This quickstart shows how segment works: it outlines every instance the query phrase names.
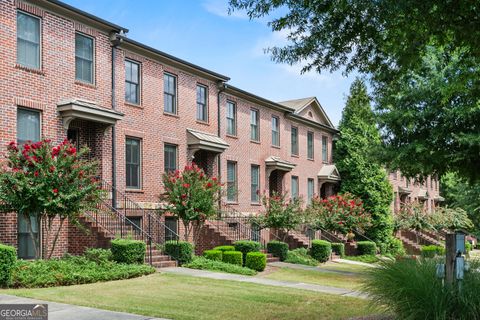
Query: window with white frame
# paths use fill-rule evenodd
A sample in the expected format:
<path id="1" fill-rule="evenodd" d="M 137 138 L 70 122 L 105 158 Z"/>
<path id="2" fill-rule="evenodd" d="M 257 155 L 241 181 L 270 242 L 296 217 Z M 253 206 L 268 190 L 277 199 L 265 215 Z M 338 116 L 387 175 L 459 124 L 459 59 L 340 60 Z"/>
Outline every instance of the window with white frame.
<path id="1" fill-rule="evenodd" d="M 40 69 L 41 64 L 40 53 L 41 48 L 40 44 L 41 40 L 41 22 L 40 18 L 34 16 L 17 10 L 17 64 L 31 68 Z"/>
<path id="2" fill-rule="evenodd" d="M 297 199 L 299 196 L 299 181 L 298 176 L 292 176 L 291 179 L 291 198 L 293 199 Z"/>
<path id="3" fill-rule="evenodd" d="M 227 201 L 230 202 L 236 202 L 237 200 L 237 190 L 238 186 L 237 175 L 237 162 L 231 161 L 227 161 Z"/>
<path id="4" fill-rule="evenodd" d="M 197 105 L 197 120 L 205 122 L 208 122 L 208 117 L 207 96 L 207 89 L 205 86 L 201 85 L 197 85 L 196 93 L 197 99 L 196 97 Z"/>
<path id="5" fill-rule="evenodd" d="M 177 170 L 177 152 L 178 148 L 177 145 L 169 144 L 164 144 L 164 169 L 165 173 L 169 173 L 174 171 Z"/>
<path id="6" fill-rule="evenodd" d="M 298 156 L 299 152 L 298 141 L 298 128 L 292 126 L 291 129 L 291 154 L 294 155 Z"/>
<path id="7" fill-rule="evenodd" d="M 280 139 L 279 122 L 279 118 L 275 116 L 272 116 L 271 124 L 272 126 L 272 145 L 275 146 L 280 146 Z"/>
<path id="8" fill-rule="evenodd" d="M 176 92 L 177 90 L 177 79 L 175 76 L 168 73 L 164 73 L 164 111 L 168 113 L 175 114 L 177 114 L 176 98 L 177 94 Z"/>
<path id="9" fill-rule="evenodd" d="M 251 202 L 254 203 L 259 203 L 260 199 L 260 193 L 259 195 L 260 189 L 260 166 L 256 165 L 251 165 Z"/>
<path id="10" fill-rule="evenodd" d="M 28 141 L 35 142 L 40 141 L 41 137 L 41 130 L 40 115 L 41 115 L 39 111 L 19 108 L 17 110 L 17 143 L 20 145 L 25 143 Z"/>
<path id="11" fill-rule="evenodd" d="M 140 104 L 140 64 L 131 60 L 126 59 L 125 62 L 125 101 L 135 104 Z"/>
<path id="12" fill-rule="evenodd" d="M 322 161 L 324 162 L 328 162 L 328 137 L 324 136 L 322 136 Z"/>
<path id="13" fill-rule="evenodd" d="M 260 140 L 259 115 L 259 111 L 256 109 L 251 109 L 250 112 L 250 133 L 251 133 L 250 137 L 252 141 L 258 141 Z"/>
<path id="14" fill-rule="evenodd" d="M 75 37 L 75 75 L 77 80 L 88 83 L 94 83 L 94 42 L 93 38 L 76 32 Z"/>
<path id="15" fill-rule="evenodd" d="M 235 102 L 227 101 L 226 119 L 227 129 L 227 134 L 229 135 L 236 136 L 237 132 L 236 113 L 236 106 Z"/>
<path id="16" fill-rule="evenodd" d="M 130 189 L 141 189 L 141 139 L 128 137 L 126 139 L 126 187 Z"/>
<path id="17" fill-rule="evenodd" d="M 310 159 L 314 159 L 314 133 L 309 131 L 308 133 L 307 131 L 307 158 Z"/>
<path id="18" fill-rule="evenodd" d="M 314 195 L 314 179 L 310 178 L 308 178 L 307 183 L 307 204 L 310 204 Z"/>

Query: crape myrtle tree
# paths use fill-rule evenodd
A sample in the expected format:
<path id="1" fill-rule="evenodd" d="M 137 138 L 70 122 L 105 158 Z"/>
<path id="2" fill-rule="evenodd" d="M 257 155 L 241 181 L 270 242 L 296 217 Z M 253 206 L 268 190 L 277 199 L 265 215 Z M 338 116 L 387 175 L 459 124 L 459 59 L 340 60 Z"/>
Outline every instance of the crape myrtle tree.
<path id="1" fill-rule="evenodd" d="M 470 180 L 479 180 L 480 136 L 480 19 L 477 3 L 468 0 L 450 1 L 427 0 L 423 1 L 407 0 L 357 1 L 339 0 L 230 0 L 230 10 L 245 10 L 251 19 L 272 17 L 269 24 L 273 31 L 287 31 L 287 45 L 267 49 L 275 63 L 302 64 L 304 71 L 314 70 L 320 72 L 341 69 L 347 74 L 355 70 L 369 77 L 384 144 L 382 158 L 392 169 L 399 168 L 406 177 L 421 179 L 434 173 L 439 176 L 448 171 L 453 171 Z"/>
<path id="2" fill-rule="evenodd" d="M 79 215 L 83 212 L 95 209 L 103 194 L 100 183 L 95 177 L 97 173 L 97 162 L 86 160 L 84 156 L 88 152 L 88 148 L 83 148 L 79 151 L 67 140 L 56 146 L 48 139 L 34 143 L 28 142 L 19 147 L 14 141 L 10 142 L 7 148 L 6 160 L 0 169 L 0 202 L 3 211 L 14 211 L 25 218 L 29 227 L 29 232 L 35 247 L 36 256 L 38 259 L 40 252 L 40 245 L 39 240 L 32 232 L 31 218 L 46 222 L 47 251 L 42 255 L 46 258 L 51 258 L 65 220 L 77 225 Z M 59 218 L 59 225 L 53 235 L 55 218 Z M 50 246 L 50 236 L 54 237 L 53 241 Z"/>
<path id="3" fill-rule="evenodd" d="M 163 175 L 163 181 L 165 192 L 160 198 L 167 203 L 166 210 L 162 210 L 163 213 L 171 213 L 181 221 L 184 225 L 184 240 L 189 242 L 192 232 L 197 236 L 205 221 L 209 218 L 216 215 L 218 211 L 217 205 L 221 195 L 221 184 L 216 177 L 209 177 L 195 164 L 185 166 L 183 171 L 177 170 Z M 197 239 L 193 239 L 194 244 Z"/>
<path id="4" fill-rule="evenodd" d="M 366 235 L 378 243 L 387 242 L 392 237 L 393 229 L 391 206 L 393 198 L 393 191 L 385 170 L 376 158 L 374 152 L 381 144 L 381 140 L 365 85 L 361 80 L 357 79 L 353 82 L 347 102 L 342 114 L 342 118 L 339 125 L 340 137 L 336 143 L 334 154 L 336 165 L 342 178 L 341 193 L 349 193 L 363 200 L 363 208 L 372 215 L 372 224 L 365 229 Z"/>

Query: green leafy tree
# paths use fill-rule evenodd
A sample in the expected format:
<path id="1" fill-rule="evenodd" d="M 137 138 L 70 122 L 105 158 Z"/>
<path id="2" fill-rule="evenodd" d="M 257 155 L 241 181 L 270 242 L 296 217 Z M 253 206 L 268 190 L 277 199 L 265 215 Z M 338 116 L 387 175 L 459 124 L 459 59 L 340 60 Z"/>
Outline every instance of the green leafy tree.
<path id="1" fill-rule="evenodd" d="M 473 183 L 461 177 L 458 174 L 450 172 L 441 177 L 442 194 L 445 198 L 445 204 L 452 208 L 460 208 L 466 211 L 474 226 L 475 233 L 480 236 L 480 182 Z"/>
<path id="2" fill-rule="evenodd" d="M 182 172 L 178 171 L 172 172 L 164 175 L 163 180 L 165 192 L 160 198 L 168 203 L 166 210 L 161 212 L 167 212 L 171 213 L 184 223 L 184 233 L 185 241 L 191 241 L 190 237 L 192 232 L 200 230 L 207 219 L 217 214 L 217 204 L 220 198 L 221 192 L 221 185 L 215 177 L 209 178 L 195 163 L 191 166 L 186 166 Z M 198 236 L 198 232 L 193 233 Z"/>
<path id="3" fill-rule="evenodd" d="M 31 216 L 39 221 L 46 221 L 47 238 L 49 243 L 53 228 L 54 219 L 59 218 L 59 226 L 54 235 L 54 240 L 46 254 L 49 259 L 53 253 L 65 220 L 77 225 L 79 215 L 83 212 L 95 209 L 103 194 L 100 183 L 95 178 L 97 171 L 97 163 L 85 159 L 84 155 L 88 152 L 88 148 L 83 148 L 77 152 L 76 148 L 66 140 L 55 147 L 49 139 L 34 143 L 27 143 L 18 147 L 14 141 L 9 144 L 5 164 L 0 170 L 0 201 L 4 211 L 10 210 L 24 216 L 29 226 L 29 232 L 35 245 L 36 256 L 39 257 L 40 245 L 38 238 L 32 233 Z"/>
<path id="4" fill-rule="evenodd" d="M 361 80 L 357 79 L 353 82 L 347 102 L 342 114 L 342 118 L 339 125 L 340 137 L 336 144 L 334 152 L 334 158 L 339 172 L 342 177 L 341 193 L 350 193 L 363 200 L 365 210 L 372 215 L 372 225 L 365 230 L 368 237 L 379 243 L 387 241 L 392 235 L 393 229 L 391 207 L 393 196 L 393 191 L 384 168 L 377 162 L 372 151 L 381 144 L 380 134 L 376 126 L 374 115 L 371 109 L 370 102 L 365 85 Z"/>
<path id="5" fill-rule="evenodd" d="M 303 211 L 301 207 L 301 200 L 298 198 L 288 199 L 287 194 L 281 194 L 274 192 L 272 196 L 262 195 L 262 203 L 265 208 L 265 212 L 257 216 L 251 218 L 251 223 L 258 226 L 260 229 L 269 228 L 284 232 L 283 233 L 283 240 L 285 240 L 289 231 L 294 230 L 304 221 Z"/>
<path id="6" fill-rule="evenodd" d="M 474 181 L 480 178 L 478 167 L 480 148 L 480 110 L 478 106 L 480 82 L 480 24 L 477 4 L 468 0 L 452 1 L 427 0 L 423 1 L 406 0 L 368 1 L 329 1 L 323 0 L 301 1 L 279 0 L 230 0 L 230 10 L 245 10 L 251 19 L 272 17 L 269 25 L 273 31 L 287 31 L 287 44 L 282 47 L 267 48 L 273 60 L 280 63 L 302 64 L 304 71 L 315 70 L 319 72 L 344 68 L 347 74 L 355 69 L 370 78 L 385 144 L 383 158 L 391 168 L 398 168 L 408 177 L 423 177 L 433 174 L 441 175 L 448 171 L 456 171 L 462 176 Z"/>

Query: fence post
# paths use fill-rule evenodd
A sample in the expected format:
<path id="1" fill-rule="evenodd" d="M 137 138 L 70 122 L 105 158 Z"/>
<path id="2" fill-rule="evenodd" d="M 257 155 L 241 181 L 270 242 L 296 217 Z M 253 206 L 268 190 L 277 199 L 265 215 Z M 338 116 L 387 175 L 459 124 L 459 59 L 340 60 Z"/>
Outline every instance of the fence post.
<path id="1" fill-rule="evenodd" d="M 448 285 L 453 285 L 455 277 L 455 263 L 456 253 L 455 234 L 453 233 L 447 233 L 445 238 L 446 242 L 446 267 L 445 280 Z"/>

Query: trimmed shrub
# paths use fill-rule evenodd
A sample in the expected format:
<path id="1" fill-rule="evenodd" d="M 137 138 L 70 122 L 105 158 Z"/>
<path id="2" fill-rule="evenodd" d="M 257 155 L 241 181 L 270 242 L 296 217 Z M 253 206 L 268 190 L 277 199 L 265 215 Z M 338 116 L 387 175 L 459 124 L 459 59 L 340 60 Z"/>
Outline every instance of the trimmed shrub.
<path id="1" fill-rule="evenodd" d="M 331 243 L 332 250 L 333 252 L 341 257 L 344 257 L 345 255 L 345 245 L 342 243 Z"/>
<path id="2" fill-rule="evenodd" d="M 179 265 L 183 265 L 183 264 L 191 262 L 193 258 L 193 245 L 188 242 L 182 241 L 171 240 L 165 242 L 165 253 L 178 262 Z"/>
<path id="3" fill-rule="evenodd" d="M 195 257 L 192 262 L 184 265 L 184 267 L 195 269 L 217 271 L 236 274 L 247 275 L 251 276 L 256 274 L 257 272 L 251 269 L 237 265 L 232 264 L 219 261 L 211 260 L 207 259 L 204 257 Z"/>
<path id="4" fill-rule="evenodd" d="M 210 260 L 221 261 L 223 256 L 222 251 L 218 250 L 206 250 L 203 252 L 203 256 L 208 259 Z"/>
<path id="5" fill-rule="evenodd" d="M 260 251 L 261 245 L 259 242 L 246 240 L 239 240 L 241 241 L 237 241 L 234 243 L 235 249 L 235 251 L 239 251 L 242 252 L 243 256 L 243 262 L 245 262 L 247 253 L 252 252 L 258 252 Z"/>
<path id="6" fill-rule="evenodd" d="M 264 270 L 266 266 L 266 254 L 259 252 L 248 252 L 246 256 L 246 260 L 245 265 L 246 267 L 260 272 Z"/>
<path id="7" fill-rule="evenodd" d="M 280 261 L 283 261 L 287 259 L 288 251 L 289 248 L 287 243 L 279 241 L 274 240 L 267 243 L 267 252 L 280 259 Z"/>
<path id="8" fill-rule="evenodd" d="M 84 255 L 88 260 L 96 262 L 98 264 L 105 263 L 113 260 L 113 255 L 111 250 L 110 249 L 90 248 L 85 251 Z"/>
<path id="9" fill-rule="evenodd" d="M 444 255 L 445 253 L 445 248 L 441 246 L 431 245 L 427 245 L 429 246 L 422 246 L 421 251 L 421 256 L 427 258 L 432 258 L 436 256 L 437 255 Z"/>
<path id="10" fill-rule="evenodd" d="M 377 247 L 375 242 L 369 241 L 358 241 L 357 244 L 357 250 L 360 256 L 361 255 L 376 255 Z"/>
<path id="11" fill-rule="evenodd" d="M 313 240 L 311 244 L 311 248 L 310 250 L 311 256 L 315 259 L 320 262 L 326 262 L 328 261 L 331 254 L 331 243 L 327 241 L 321 240 Z"/>
<path id="12" fill-rule="evenodd" d="M 306 265 L 311 266 L 316 266 L 318 265 L 318 261 L 314 259 L 309 255 L 308 254 L 308 250 L 305 248 L 298 248 L 293 250 L 289 251 L 288 250 L 287 259 L 284 261 L 290 263 Z"/>
<path id="13" fill-rule="evenodd" d="M 143 264 L 145 260 L 146 248 L 145 242 L 136 240 L 119 239 L 115 239 L 111 241 L 111 249 L 113 260 L 119 263 L 133 264 L 135 263 L 139 264 Z"/>
<path id="14" fill-rule="evenodd" d="M 472 244 L 468 242 L 466 242 L 465 245 L 465 247 L 467 254 L 472 250 Z"/>
<path id="15" fill-rule="evenodd" d="M 223 245 L 225 246 L 218 246 L 212 249 L 214 250 L 218 250 L 223 252 L 228 251 L 235 251 L 235 247 L 233 246 L 227 245 Z"/>
<path id="16" fill-rule="evenodd" d="M 386 245 L 386 252 L 383 254 L 390 254 L 394 256 L 395 257 L 404 256 L 406 253 L 403 244 L 401 240 L 394 237 L 391 237 Z"/>
<path id="17" fill-rule="evenodd" d="M 16 263 L 16 249 L 13 247 L 1 244 L 0 245 L 0 287 L 5 287 L 11 284 L 13 271 Z"/>
<path id="18" fill-rule="evenodd" d="M 243 266 L 243 256 L 242 252 L 238 251 L 227 251 L 223 252 L 223 262 L 241 266 Z"/>

